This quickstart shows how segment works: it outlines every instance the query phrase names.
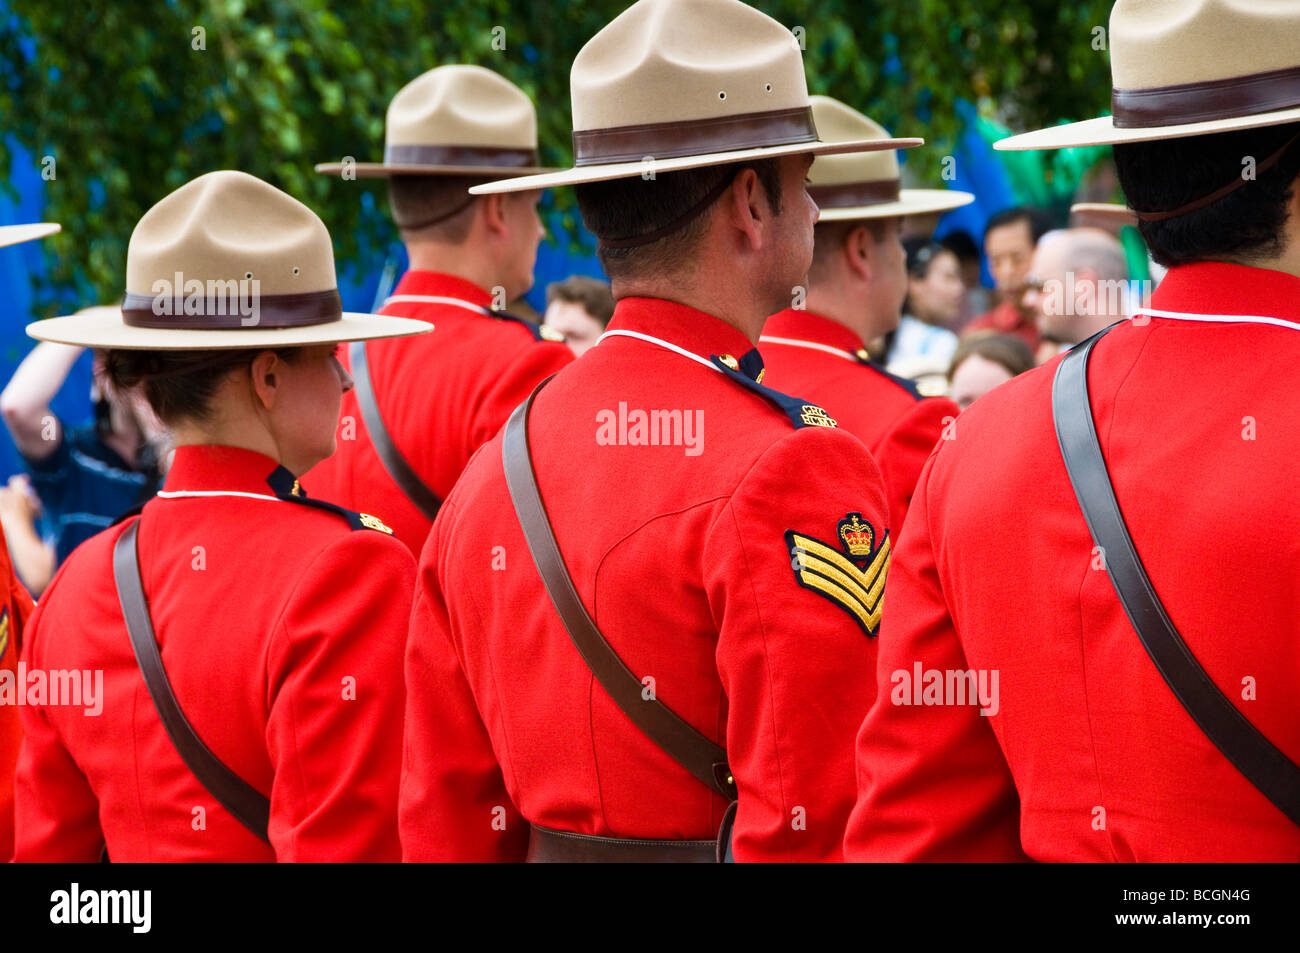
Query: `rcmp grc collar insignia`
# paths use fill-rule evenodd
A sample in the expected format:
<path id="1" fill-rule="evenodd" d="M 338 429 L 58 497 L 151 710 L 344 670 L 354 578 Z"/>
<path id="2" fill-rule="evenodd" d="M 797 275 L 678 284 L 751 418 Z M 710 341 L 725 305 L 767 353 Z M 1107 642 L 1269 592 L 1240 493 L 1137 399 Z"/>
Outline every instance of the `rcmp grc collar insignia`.
<path id="1" fill-rule="evenodd" d="M 283 466 L 278 466 L 266 478 L 266 483 L 280 500 L 311 507 L 333 513 L 345 519 L 353 530 L 368 529 L 392 535 L 393 530 L 376 517 L 366 514 L 354 512 L 327 501 L 310 498 L 292 473 Z"/>
<path id="2" fill-rule="evenodd" d="M 879 547 L 872 549 L 877 534 L 871 524 L 863 520 L 860 512 L 851 512 L 838 522 L 837 531 L 843 551 L 813 537 L 790 530 L 784 535 L 796 581 L 800 586 L 816 593 L 848 612 L 868 637 L 876 636 L 881 616 L 883 596 L 891 555 L 891 542 L 887 530 Z"/>
<path id="3" fill-rule="evenodd" d="M 808 426 L 837 428 L 837 423 L 823 408 L 765 386 L 761 382 L 765 372 L 758 349 L 752 349 L 738 360 L 731 354 L 715 355 L 711 356 L 711 363 L 734 381 L 753 391 L 783 411 L 796 429 Z"/>

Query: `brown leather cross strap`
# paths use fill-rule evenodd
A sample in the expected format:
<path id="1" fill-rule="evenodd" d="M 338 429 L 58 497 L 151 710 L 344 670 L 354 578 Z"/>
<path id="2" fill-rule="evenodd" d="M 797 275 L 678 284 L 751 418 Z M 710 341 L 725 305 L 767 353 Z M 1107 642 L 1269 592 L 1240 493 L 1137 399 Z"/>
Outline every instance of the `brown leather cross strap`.
<path id="1" fill-rule="evenodd" d="M 810 196 L 820 208 L 846 208 L 867 206 L 899 201 L 901 193 L 901 180 L 894 179 L 836 185 L 810 186 L 808 190 Z"/>
<path id="2" fill-rule="evenodd" d="M 1112 118 L 1116 128 L 1145 128 L 1194 123 L 1259 114 L 1300 106 L 1300 66 L 1200 82 L 1139 89 L 1112 89 Z"/>
<path id="3" fill-rule="evenodd" d="M 349 344 L 349 364 L 360 412 L 372 443 L 388 475 L 416 508 L 429 520 L 435 519 L 442 501 L 413 470 L 393 441 L 380 413 L 368 366 L 365 341 L 360 341 Z"/>
<path id="4" fill-rule="evenodd" d="M 271 329 L 312 326 L 338 320 L 342 314 L 341 297 L 336 289 L 291 294 L 265 295 L 253 292 L 245 299 L 247 289 L 232 279 L 226 285 L 234 285 L 227 296 L 221 295 L 192 299 L 179 288 L 168 294 L 147 295 L 131 293 L 125 295 L 122 307 L 123 322 L 132 327 L 203 330 L 253 328 Z M 201 313 L 186 313 L 194 306 Z"/>
<path id="5" fill-rule="evenodd" d="M 572 136 L 576 167 L 638 161 L 650 157 L 658 159 L 703 155 L 798 143 L 817 142 L 818 137 L 811 106 L 710 118 L 573 131 Z"/>
<path id="6" fill-rule="evenodd" d="M 1119 505 L 1100 444 L 1091 406 L 1087 372 L 1091 352 L 1101 337 L 1114 328 L 1115 324 L 1073 348 L 1057 367 L 1051 395 L 1052 412 L 1059 446 L 1068 476 L 1088 529 L 1104 558 L 1106 572 L 1132 628 L 1163 680 L 1197 726 L 1239 772 L 1296 825 L 1300 825 L 1300 767 L 1253 725 L 1226 696 L 1200 664 L 1172 622 L 1143 565 Z"/>
<path id="7" fill-rule="evenodd" d="M 531 555 L 548 594 L 571 640 L 599 683 L 635 726 L 698 780 L 731 801 L 736 798 L 736 784 L 728 766 L 726 751 L 696 730 L 656 698 L 645 699 L 643 682 L 625 665 L 594 624 L 578 594 L 560 552 L 540 494 L 528 444 L 528 415 L 534 400 L 550 378 L 546 378 L 510 416 L 503 433 L 503 465 L 509 493 Z"/>
<path id="8" fill-rule="evenodd" d="M 138 517 L 128 525 L 119 536 L 113 550 L 113 569 L 119 600 L 134 653 L 149 693 L 164 727 L 177 752 L 202 786 L 246 828 L 269 844 L 269 800 L 232 771 L 204 744 L 186 718 L 179 705 L 165 672 L 151 619 L 140 573 L 137 546 Z"/>

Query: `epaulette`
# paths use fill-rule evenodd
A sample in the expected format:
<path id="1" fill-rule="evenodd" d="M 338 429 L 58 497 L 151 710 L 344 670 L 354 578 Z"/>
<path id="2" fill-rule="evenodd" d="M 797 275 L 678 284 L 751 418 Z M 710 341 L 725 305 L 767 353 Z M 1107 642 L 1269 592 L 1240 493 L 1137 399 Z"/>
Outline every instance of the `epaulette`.
<path id="1" fill-rule="evenodd" d="M 731 379 L 757 394 L 781 410 L 796 429 L 807 427 L 835 428 L 838 424 L 824 409 L 817 405 L 762 385 L 757 378 L 762 379 L 761 361 L 757 357 L 757 350 L 752 350 L 738 362 L 730 355 L 713 355 L 710 359 L 715 366 Z M 750 355 L 754 355 L 755 368 L 753 378 L 742 369 L 750 360 Z"/>
<path id="2" fill-rule="evenodd" d="M 355 512 L 329 502 L 308 497 L 292 473 L 281 466 L 268 475 L 266 482 L 280 500 L 309 506 L 335 514 L 345 519 L 354 531 L 366 529 L 393 535 L 393 530 L 379 519 L 369 514 Z"/>
<path id="3" fill-rule="evenodd" d="M 562 333 L 549 326 L 542 324 L 499 310 L 491 310 L 490 314 L 498 319 L 512 321 L 524 326 L 530 333 L 536 341 L 543 341 L 557 343 L 563 343 L 565 339 Z"/>

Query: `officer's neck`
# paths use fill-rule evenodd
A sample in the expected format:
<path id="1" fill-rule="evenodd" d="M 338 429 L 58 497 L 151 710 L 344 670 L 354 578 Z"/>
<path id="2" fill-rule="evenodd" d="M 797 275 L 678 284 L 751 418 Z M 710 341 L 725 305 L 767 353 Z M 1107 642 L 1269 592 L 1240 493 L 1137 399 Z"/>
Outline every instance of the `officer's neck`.
<path id="1" fill-rule="evenodd" d="M 884 316 L 872 314 L 870 300 L 866 294 L 827 284 L 814 284 L 809 287 L 805 309 L 843 325 L 852 331 L 864 342 L 869 342 L 888 333 L 897 327 L 900 317 L 899 313 Z"/>
<path id="2" fill-rule="evenodd" d="M 1300 278 L 1300 177 L 1293 182 L 1289 213 L 1280 235 L 1279 250 L 1272 254 L 1260 255 L 1225 256 L 1221 259 L 1227 263 L 1277 271 Z"/>
<path id="3" fill-rule="evenodd" d="M 708 314 L 737 329 L 756 345 L 767 317 L 788 305 L 788 300 L 772 300 L 770 295 L 734 274 L 727 274 L 721 269 L 697 268 L 690 272 L 678 272 L 661 276 L 616 277 L 611 280 L 611 290 L 615 300 L 631 297 L 645 297 L 671 301 Z"/>
<path id="4" fill-rule="evenodd" d="M 453 244 L 427 241 L 418 241 L 406 243 L 410 270 L 433 272 L 455 276 L 470 282 L 487 292 L 502 284 L 500 264 L 473 243 L 457 243 Z"/>

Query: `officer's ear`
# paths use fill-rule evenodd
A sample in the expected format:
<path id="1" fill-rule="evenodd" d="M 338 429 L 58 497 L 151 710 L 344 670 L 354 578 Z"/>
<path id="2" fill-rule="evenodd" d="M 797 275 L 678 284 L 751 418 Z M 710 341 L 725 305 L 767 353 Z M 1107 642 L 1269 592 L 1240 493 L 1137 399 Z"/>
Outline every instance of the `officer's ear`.
<path id="1" fill-rule="evenodd" d="M 283 382 L 284 360 L 273 350 L 263 350 L 254 357 L 249 366 L 250 386 L 256 401 L 266 410 L 273 409 Z"/>
<path id="2" fill-rule="evenodd" d="M 733 226 L 741 232 L 744 240 L 751 250 L 759 250 L 763 245 L 762 231 L 772 214 L 765 190 L 754 169 L 747 167 L 739 171 L 724 194 L 722 204 Z"/>
<path id="3" fill-rule="evenodd" d="M 480 197 L 477 204 L 479 208 L 477 213 L 481 215 L 485 226 L 490 233 L 504 234 L 508 229 L 508 220 L 506 204 L 513 196 L 508 193 L 495 193 Z"/>
<path id="4" fill-rule="evenodd" d="M 874 269 L 876 245 L 874 236 L 867 225 L 861 224 L 849 231 L 845 238 L 843 250 L 849 273 L 862 282 L 870 282 Z"/>

